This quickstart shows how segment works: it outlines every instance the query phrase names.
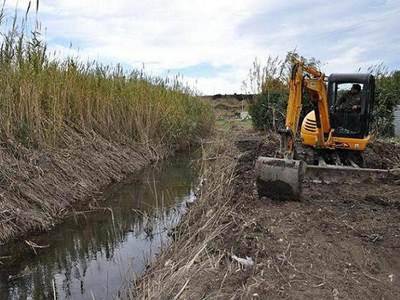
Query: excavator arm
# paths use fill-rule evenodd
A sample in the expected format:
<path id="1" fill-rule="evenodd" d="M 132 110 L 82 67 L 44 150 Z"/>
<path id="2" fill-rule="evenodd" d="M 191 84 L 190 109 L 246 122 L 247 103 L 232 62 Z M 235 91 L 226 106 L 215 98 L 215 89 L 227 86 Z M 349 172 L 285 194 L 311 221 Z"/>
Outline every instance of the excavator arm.
<path id="1" fill-rule="evenodd" d="M 329 107 L 325 82 L 325 75 L 312 66 L 307 66 L 303 62 L 296 59 L 292 59 L 293 65 L 289 85 L 289 97 L 287 107 L 285 126 L 285 129 L 280 130 L 281 136 L 281 147 L 280 151 L 284 158 L 289 159 L 293 159 L 295 151 L 295 141 L 297 136 L 300 116 L 301 114 L 303 102 L 303 94 L 304 90 L 308 90 L 314 105 L 316 116 L 317 129 L 318 131 L 316 145 L 322 147 L 330 143 L 331 135 L 331 128 L 329 118 Z M 326 133 L 329 137 L 325 140 Z"/>
<path id="2" fill-rule="evenodd" d="M 272 198 L 287 199 L 300 197 L 302 185 L 301 186 L 302 179 L 306 171 L 307 165 L 301 160 L 295 160 L 295 145 L 297 137 L 300 116 L 302 111 L 303 99 L 303 94 L 306 89 L 314 105 L 316 129 L 316 139 L 315 146 L 322 148 L 332 148 L 334 144 L 332 141 L 332 130 L 329 117 L 329 106 L 325 81 L 325 75 L 312 66 L 305 65 L 303 62 L 293 58 L 293 64 L 289 82 L 289 96 L 286 115 L 285 128 L 280 131 L 281 136 L 280 155 L 284 159 L 264 157 L 259 157 L 256 164 L 257 183 L 259 194 Z"/>

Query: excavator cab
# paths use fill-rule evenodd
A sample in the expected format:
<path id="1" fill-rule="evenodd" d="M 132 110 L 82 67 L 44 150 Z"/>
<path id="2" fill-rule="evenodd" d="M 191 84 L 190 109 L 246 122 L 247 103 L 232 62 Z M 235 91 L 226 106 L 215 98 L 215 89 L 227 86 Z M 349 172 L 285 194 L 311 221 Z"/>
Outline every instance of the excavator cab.
<path id="1" fill-rule="evenodd" d="M 328 91 L 329 115 L 334 137 L 343 138 L 364 139 L 369 136 L 370 124 L 374 101 L 375 85 L 375 80 L 373 75 L 369 74 L 331 74 L 328 79 Z"/>
<path id="2" fill-rule="evenodd" d="M 323 104 L 326 109 L 322 111 L 316 104 L 315 109 L 307 114 L 302 123 L 301 130 L 301 138 L 304 145 L 321 149 L 342 149 L 360 152 L 365 150 L 369 141 L 369 137 L 370 125 L 374 102 L 375 86 L 375 79 L 373 75 L 369 74 L 333 74 L 328 77 L 328 82 L 326 92 L 320 93 L 322 101 L 318 102 Z M 323 137 L 326 141 L 324 145 L 321 144 L 322 137 L 318 136 L 319 132 L 323 132 Z M 321 128 L 322 121 L 325 121 L 325 127 Z M 323 115 L 321 118 L 321 111 Z"/>

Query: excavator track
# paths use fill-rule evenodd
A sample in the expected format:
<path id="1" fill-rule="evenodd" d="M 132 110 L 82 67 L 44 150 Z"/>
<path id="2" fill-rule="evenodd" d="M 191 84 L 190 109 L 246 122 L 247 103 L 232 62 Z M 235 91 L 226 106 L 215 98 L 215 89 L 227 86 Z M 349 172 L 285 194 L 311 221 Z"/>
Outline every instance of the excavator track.
<path id="1" fill-rule="evenodd" d="M 347 166 L 357 168 L 366 168 L 365 162 L 363 156 L 361 152 L 342 150 L 328 150 L 324 149 L 320 150 L 317 150 L 309 146 L 305 146 L 300 142 L 296 143 L 296 148 L 295 152 L 294 159 L 303 161 L 309 166 L 313 165 L 328 166 L 326 165 L 335 166 Z"/>

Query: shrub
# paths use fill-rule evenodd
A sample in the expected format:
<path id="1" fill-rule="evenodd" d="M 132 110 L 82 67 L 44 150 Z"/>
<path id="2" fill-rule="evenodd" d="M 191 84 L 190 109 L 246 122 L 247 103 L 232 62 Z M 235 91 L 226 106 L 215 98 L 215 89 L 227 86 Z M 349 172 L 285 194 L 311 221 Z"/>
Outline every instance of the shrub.
<path id="1" fill-rule="evenodd" d="M 371 67 L 370 71 L 374 73 L 376 77 L 376 87 L 374 111 L 372 118 L 373 121 L 372 126 L 374 131 L 380 136 L 394 136 L 394 123 L 393 110 L 396 105 L 400 104 L 400 71 L 388 72 L 385 68 L 379 67 Z"/>
<path id="2" fill-rule="evenodd" d="M 252 117 L 253 125 L 258 129 L 272 129 L 276 130 L 284 127 L 285 117 L 284 113 L 286 110 L 287 97 L 288 97 L 287 93 L 283 92 L 270 92 L 266 94 L 260 94 L 256 96 L 255 102 L 251 105 L 249 109 L 249 113 Z"/>

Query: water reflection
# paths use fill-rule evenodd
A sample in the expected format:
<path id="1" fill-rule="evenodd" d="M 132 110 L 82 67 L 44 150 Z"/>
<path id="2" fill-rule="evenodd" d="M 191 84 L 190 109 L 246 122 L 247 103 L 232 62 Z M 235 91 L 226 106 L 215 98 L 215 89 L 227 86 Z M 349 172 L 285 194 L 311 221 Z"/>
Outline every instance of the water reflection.
<path id="1" fill-rule="evenodd" d="M 167 239 L 167 229 L 177 222 L 186 206 L 186 202 L 193 199 L 192 188 L 194 177 L 189 158 L 185 157 L 167 162 L 155 169 L 151 168 L 137 174 L 124 183 L 116 184 L 105 193 L 106 200 L 98 205 L 110 208 L 99 209 L 94 213 L 78 214 L 50 233 L 33 239 L 37 245 L 49 245 L 48 249 L 38 249 L 37 257 L 27 245 L 18 244 L 16 249 L 3 250 L 0 257 L 11 255 L 15 262 L 12 266 L 5 267 L 0 265 L 0 299 L 51 299 L 55 296 L 59 299 L 110 299 L 127 280 L 132 279 L 131 274 L 142 272 L 148 258 L 155 254 Z"/>

